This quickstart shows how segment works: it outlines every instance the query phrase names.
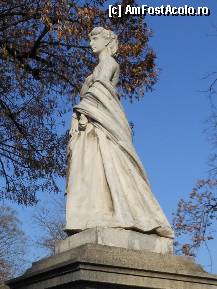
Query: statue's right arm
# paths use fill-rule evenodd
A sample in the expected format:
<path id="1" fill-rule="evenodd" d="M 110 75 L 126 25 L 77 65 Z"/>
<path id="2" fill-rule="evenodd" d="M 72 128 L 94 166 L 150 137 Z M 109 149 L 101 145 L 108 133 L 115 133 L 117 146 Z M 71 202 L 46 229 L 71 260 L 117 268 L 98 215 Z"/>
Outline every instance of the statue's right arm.
<path id="1" fill-rule="evenodd" d="M 80 96 L 84 95 L 85 93 L 93 82 L 93 76 L 92 74 L 90 75 L 85 79 L 84 84 L 83 84 L 80 92 Z"/>
<path id="2" fill-rule="evenodd" d="M 79 127 L 77 126 L 79 126 L 79 122 L 78 117 L 75 111 L 72 116 L 71 128 L 69 132 L 70 137 L 71 135 L 72 137 L 73 133 L 77 133 L 79 131 Z"/>

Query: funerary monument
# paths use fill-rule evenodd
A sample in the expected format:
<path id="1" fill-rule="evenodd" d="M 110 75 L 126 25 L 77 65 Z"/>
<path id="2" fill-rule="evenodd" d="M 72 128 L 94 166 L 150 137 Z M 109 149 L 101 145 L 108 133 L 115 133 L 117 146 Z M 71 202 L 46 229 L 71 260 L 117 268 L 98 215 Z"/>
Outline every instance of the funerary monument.
<path id="1" fill-rule="evenodd" d="M 196 264 L 192 258 L 173 255 L 173 245 L 174 233 L 151 189 L 145 171 L 132 143 L 132 133 L 116 88 L 119 78 L 120 68 L 114 57 L 118 47 L 117 35 L 111 31 L 98 26 L 89 33 L 91 50 L 98 56 L 98 63 L 92 73 L 85 80 L 80 93 L 80 103 L 74 107 L 68 147 L 68 168 L 66 192 L 67 197 L 66 210 L 66 223 L 65 230 L 69 237 L 56 244 L 56 254 L 35 263 L 21 276 L 6 283 L 12 289 L 41 289 L 80 288 L 84 289 L 109 288 L 197 289 L 217 289 L 217 276 L 206 273 L 200 265 Z"/>

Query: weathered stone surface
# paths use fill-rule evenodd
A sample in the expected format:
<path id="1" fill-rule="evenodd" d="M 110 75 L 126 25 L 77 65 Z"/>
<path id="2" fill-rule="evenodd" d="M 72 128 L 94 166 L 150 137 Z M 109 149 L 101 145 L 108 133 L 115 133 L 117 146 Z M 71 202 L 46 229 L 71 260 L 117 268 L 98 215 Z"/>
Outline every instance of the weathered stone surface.
<path id="1" fill-rule="evenodd" d="M 69 237 L 65 240 L 60 241 L 56 244 L 55 249 L 56 254 L 69 250 L 88 243 L 105 245 L 110 246 L 119 247 L 136 250 L 148 250 L 152 252 L 161 253 L 173 253 L 173 240 L 168 238 L 161 237 L 155 234 L 151 234 L 149 235 L 137 232 L 131 230 L 127 230 L 119 228 L 102 228 L 98 228 L 88 229 Z"/>
<path id="2" fill-rule="evenodd" d="M 120 96 L 116 88 L 119 78 L 120 68 L 113 55 L 118 48 L 118 39 L 114 32 L 100 27 L 95 27 L 90 34 L 90 44 L 99 61 L 93 71 L 85 80 L 80 93 L 81 101 L 73 107 L 73 114 L 71 128 L 69 133 L 70 137 L 68 145 L 68 160 L 66 193 L 67 197 L 66 206 L 66 224 L 65 229 L 69 234 L 97 227 L 105 227 L 130 229 L 149 233 L 154 231 L 157 235 L 170 238 L 174 237 L 173 231 L 168 221 L 152 191 L 146 173 L 133 145 L 131 129 L 122 105 L 120 101 Z"/>
<path id="3" fill-rule="evenodd" d="M 0 289 L 9 289 L 9 287 L 3 284 L 0 284 Z"/>
<path id="4" fill-rule="evenodd" d="M 52 257 L 37 262 L 22 276 L 7 283 L 11 289 L 43 289 L 47 288 L 54 289 L 66 288 L 88 289 L 105 288 L 109 289 L 120 288 L 173 289 L 217 289 L 217 276 L 206 273 L 199 264 L 194 263 L 193 259 L 169 254 L 160 254 L 147 251 L 131 250 L 94 244 L 88 244 L 56 255 Z"/>

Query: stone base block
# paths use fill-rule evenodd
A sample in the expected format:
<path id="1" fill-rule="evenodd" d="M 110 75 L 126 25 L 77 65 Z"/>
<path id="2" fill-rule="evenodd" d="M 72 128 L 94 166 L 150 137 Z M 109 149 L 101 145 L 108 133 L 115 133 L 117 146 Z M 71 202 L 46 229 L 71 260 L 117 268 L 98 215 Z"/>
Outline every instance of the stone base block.
<path id="1" fill-rule="evenodd" d="M 162 254 L 145 251 L 133 250 L 126 249 L 95 244 L 87 244 L 42 260 L 33 264 L 31 268 L 22 276 L 6 282 L 10 289 L 92 289 L 134 289 L 138 288 L 149 289 L 217 289 L 217 276 L 208 274 L 198 265 L 194 263 L 193 259 L 169 254 Z"/>
<path id="2" fill-rule="evenodd" d="M 104 245 L 136 250 L 147 250 L 152 252 L 161 253 L 173 253 L 173 240 L 168 238 L 161 237 L 155 234 L 146 234 L 130 230 L 121 229 L 117 228 L 99 228 L 88 229 L 86 230 L 71 236 L 64 240 L 58 242 L 55 247 L 55 253 L 57 254 L 88 243 Z"/>

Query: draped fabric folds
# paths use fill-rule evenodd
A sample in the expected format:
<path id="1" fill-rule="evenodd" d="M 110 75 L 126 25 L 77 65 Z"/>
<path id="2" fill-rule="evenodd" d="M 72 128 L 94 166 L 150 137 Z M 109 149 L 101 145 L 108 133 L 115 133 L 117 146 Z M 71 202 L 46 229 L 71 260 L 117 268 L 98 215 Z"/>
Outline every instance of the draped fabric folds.
<path id="1" fill-rule="evenodd" d="M 142 232 L 156 232 L 161 229 L 161 235 L 168 237 L 173 237 L 173 232 L 157 201 L 153 195 L 146 174 L 132 143 L 131 129 L 128 122 L 121 104 L 119 100 L 117 91 L 111 82 L 105 81 L 98 79 L 93 83 L 82 97 L 80 103 L 74 107 L 74 111 L 78 117 L 74 119 L 72 125 L 75 129 L 72 133 L 68 148 L 69 155 L 67 184 L 66 191 L 67 195 L 66 222 L 66 231 L 77 232 L 88 228 L 99 227 L 116 227 L 141 231 Z M 79 116 L 86 116 L 87 122 L 82 126 L 79 122 Z"/>

